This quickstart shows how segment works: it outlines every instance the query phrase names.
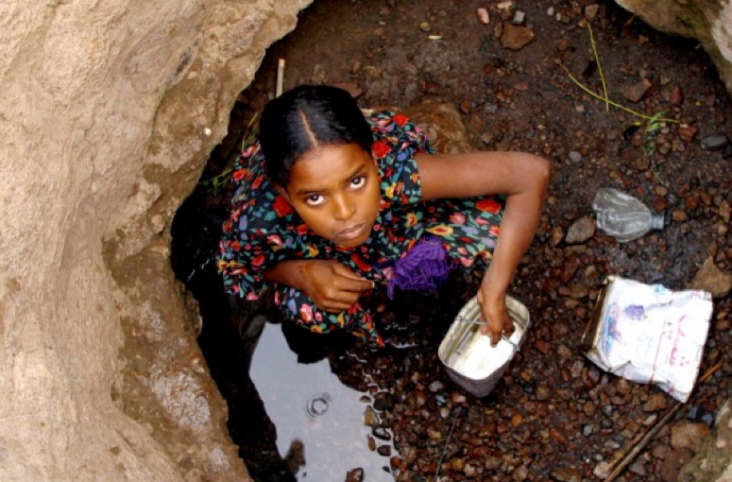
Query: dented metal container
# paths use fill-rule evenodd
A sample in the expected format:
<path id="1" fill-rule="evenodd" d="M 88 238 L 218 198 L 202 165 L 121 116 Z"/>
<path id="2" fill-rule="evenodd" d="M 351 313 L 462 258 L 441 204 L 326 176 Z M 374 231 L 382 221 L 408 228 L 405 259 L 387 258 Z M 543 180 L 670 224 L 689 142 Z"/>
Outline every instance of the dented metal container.
<path id="1" fill-rule="evenodd" d="M 511 337 L 502 339 L 495 347 L 491 346 L 490 337 L 480 333 L 481 323 L 476 323 L 481 317 L 480 307 L 475 296 L 463 307 L 453 322 L 438 350 L 438 355 L 452 380 L 476 397 L 485 397 L 492 391 L 525 339 L 525 335 L 530 324 L 530 316 L 527 307 L 514 298 L 507 295 L 506 304 L 510 315 L 514 322 L 515 330 Z"/>

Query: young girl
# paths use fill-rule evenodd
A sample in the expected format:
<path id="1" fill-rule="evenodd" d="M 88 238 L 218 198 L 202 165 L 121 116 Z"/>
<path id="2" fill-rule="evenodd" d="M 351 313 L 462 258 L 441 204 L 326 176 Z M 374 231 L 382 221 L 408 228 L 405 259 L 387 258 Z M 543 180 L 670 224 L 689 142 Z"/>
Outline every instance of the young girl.
<path id="1" fill-rule="evenodd" d="M 504 301 L 512 276 L 535 234 L 550 175 L 550 165 L 543 159 L 525 153 L 493 152 L 447 155 L 434 155 L 423 132 L 401 114 L 360 109 L 347 91 L 327 86 L 300 86 L 267 104 L 260 119 L 259 140 L 238 158 L 233 175 L 237 186 L 230 218 L 224 225 L 218 264 L 228 292 L 253 301 L 272 283 L 275 302 L 296 322 L 320 334 L 340 328 L 381 346 L 383 343 L 365 299 L 383 287 L 391 297 L 395 288 L 434 291 L 453 269 L 487 269 L 477 296 L 486 324 L 482 331 L 495 343 L 515 330 Z"/>

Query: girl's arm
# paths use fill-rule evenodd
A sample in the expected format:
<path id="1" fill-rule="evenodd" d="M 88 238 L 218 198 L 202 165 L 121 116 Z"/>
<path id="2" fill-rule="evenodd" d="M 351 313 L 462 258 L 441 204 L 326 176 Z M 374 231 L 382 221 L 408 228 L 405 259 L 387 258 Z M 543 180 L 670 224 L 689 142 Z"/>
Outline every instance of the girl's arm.
<path id="1" fill-rule="evenodd" d="M 420 174 L 423 200 L 504 194 L 508 197 L 492 262 L 482 282 L 478 297 L 484 319 L 489 323 L 482 333 L 490 334 L 493 345 L 499 341 L 504 330 L 510 335 L 514 328 L 505 304 L 505 296 L 512 277 L 521 259 L 528 249 L 539 223 L 542 205 L 549 182 L 551 168 L 549 162 L 542 158 L 525 153 L 503 152 L 481 152 L 468 154 L 432 155 L 422 153 L 415 156 Z"/>

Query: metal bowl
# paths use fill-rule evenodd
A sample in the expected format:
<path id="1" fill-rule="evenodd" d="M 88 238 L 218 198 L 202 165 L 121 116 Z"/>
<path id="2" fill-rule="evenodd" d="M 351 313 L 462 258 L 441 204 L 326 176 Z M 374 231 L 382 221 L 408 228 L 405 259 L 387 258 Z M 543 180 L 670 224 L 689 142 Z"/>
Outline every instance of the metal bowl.
<path id="1" fill-rule="evenodd" d="M 493 390 L 522 344 L 527 330 L 530 325 L 530 316 L 527 307 L 511 296 L 507 296 L 506 301 L 507 308 L 516 328 L 510 338 L 503 338 L 495 347 L 491 346 L 490 337 L 480 333 L 481 324 L 474 322 L 482 317 L 476 296 L 472 298 L 459 312 L 438 349 L 438 355 L 452 380 L 470 393 L 478 397 L 485 397 Z"/>

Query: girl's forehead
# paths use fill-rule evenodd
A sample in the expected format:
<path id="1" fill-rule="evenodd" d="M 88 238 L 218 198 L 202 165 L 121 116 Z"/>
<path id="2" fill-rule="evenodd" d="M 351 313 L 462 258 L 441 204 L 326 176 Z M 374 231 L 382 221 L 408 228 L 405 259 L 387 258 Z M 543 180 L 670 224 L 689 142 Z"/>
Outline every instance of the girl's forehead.
<path id="1" fill-rule="evenodd" d="M 329 144 L 309 151 L 295 162 L 291 169 L 289 181 L 289 189 L 312 191 L 322 190 L 335 183 L 339 183 L 350 180 L 353 175 L 374 164 L 370 154 L 366 152 L 357 144 Z"/>

